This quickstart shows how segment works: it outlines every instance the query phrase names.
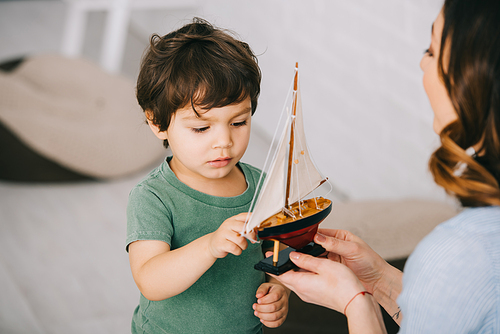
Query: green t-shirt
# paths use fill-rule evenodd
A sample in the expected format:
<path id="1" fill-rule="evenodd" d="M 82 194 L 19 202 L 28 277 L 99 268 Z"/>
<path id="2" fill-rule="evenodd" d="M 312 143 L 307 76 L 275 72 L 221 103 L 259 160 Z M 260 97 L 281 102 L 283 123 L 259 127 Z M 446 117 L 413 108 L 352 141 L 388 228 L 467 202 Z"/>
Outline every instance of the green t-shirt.
<path id="1" fill-rule="evenodd" d="M 132 321 L 132 333 L 253 333 L 261 333 L 261 322 L 253 313 L 252 305 L 256 302 L 255 294 L 257 289 L 265 280 L 265 275 L 252 267 L 263 258 L 262 244 L 248 243 L 248 248 L 239 256 L 228 254 L 225 258 L 219 259 L 189 288 L 180 294 L 161 301 L 150 301 L 141 294 L 139 306 L 135 310 Z M 243 194 L 233 197 L 217 197 L 202 193 L 191 188 L 179 181 L 168 165 L 169 158 L 131 190 L 127 211 L 127 250 L 130 243 L 137 240 L 160 240 L 168 243 L 172 250 L 183 246 L 202 236 L 215 231 L 226 219 L 249 209 L 261 172 L 256 168 L 241 162 L 238 165 L 244 173 L 247 183 L 247 189 Z"/>

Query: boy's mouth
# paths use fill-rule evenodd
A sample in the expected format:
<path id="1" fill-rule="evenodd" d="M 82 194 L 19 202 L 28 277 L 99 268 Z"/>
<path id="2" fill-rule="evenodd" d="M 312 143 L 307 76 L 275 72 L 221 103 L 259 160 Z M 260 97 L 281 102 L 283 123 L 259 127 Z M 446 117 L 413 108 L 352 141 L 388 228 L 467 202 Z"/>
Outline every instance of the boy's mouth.
<path id="1" fill-rule="evenodd" d="M 231 162 L 232 158 L 228 157 L 222 157 L 215 160 L 209 161 L 208 164 L 213 167 L 224 167 L 228 165 Z"/>

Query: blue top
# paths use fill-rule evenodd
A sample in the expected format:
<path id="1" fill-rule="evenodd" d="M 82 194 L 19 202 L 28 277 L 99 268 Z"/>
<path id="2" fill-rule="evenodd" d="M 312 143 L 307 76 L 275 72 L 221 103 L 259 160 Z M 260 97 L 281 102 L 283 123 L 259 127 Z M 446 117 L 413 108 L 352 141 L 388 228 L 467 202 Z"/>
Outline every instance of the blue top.
<path id="1" fill-rule="evenodd" d="M 403 316 L 400 333 L 500 333 L 500 207 L 468 208 L 453 218 L 441 224 L 421 241 L 406 263 L 403 278 L 403 290 L 398 300 Z"/>

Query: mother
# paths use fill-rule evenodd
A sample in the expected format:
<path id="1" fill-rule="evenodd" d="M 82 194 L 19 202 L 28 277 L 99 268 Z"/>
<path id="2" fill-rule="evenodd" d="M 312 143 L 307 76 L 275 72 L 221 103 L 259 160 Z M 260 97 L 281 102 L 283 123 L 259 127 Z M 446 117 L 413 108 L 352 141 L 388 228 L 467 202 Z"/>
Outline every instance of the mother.
<path id="1" fill-rule="evenodd" d="M 400 333 L 500 333 L 500 76 L 500 0 L 447 0 L 433 25 L 431 43 L 420 64 L 423 71 L 423 83 L 434 113 L 434 131 L 440 136 L 441 146 L 432 155 L 429 165 L 435 181 L 458 199 L 464 208 L 457 216 L 441 224 L 422 241 L 408 259 L 404 274 L 386 262 L 358 237 L 346 231 L 338 230 L 321 230 L 314 239 L 327 250 L 326 258 L 313 258 L 307 255 L 292 253 L 291 258 L 302 270 L 275 277 L 299 295 L 303 300 L 331 308 L 347 315 L 350 333 L 384 333 L 385 329 L 380 314 L 379 303 L 401 327 Z"/>

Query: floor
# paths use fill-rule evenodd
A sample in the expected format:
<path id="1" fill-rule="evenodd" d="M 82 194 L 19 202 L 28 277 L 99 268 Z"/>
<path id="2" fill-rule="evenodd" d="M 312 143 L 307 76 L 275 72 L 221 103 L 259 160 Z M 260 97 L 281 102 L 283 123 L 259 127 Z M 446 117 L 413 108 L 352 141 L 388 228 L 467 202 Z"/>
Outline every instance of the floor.
<path id="1" fill-rule="evenodd" d="M 112 182 L 94 182 L 55 184 L 25 184 L 0 182 L 0 296 L 0 333 L 129 333 L 131 315 L 138 299 L 138 293 L 128 267 L 128 259 L 124 249 L 125 231 L 125 208 L 129 189 L 137 182 L 138 177 Z"/>

